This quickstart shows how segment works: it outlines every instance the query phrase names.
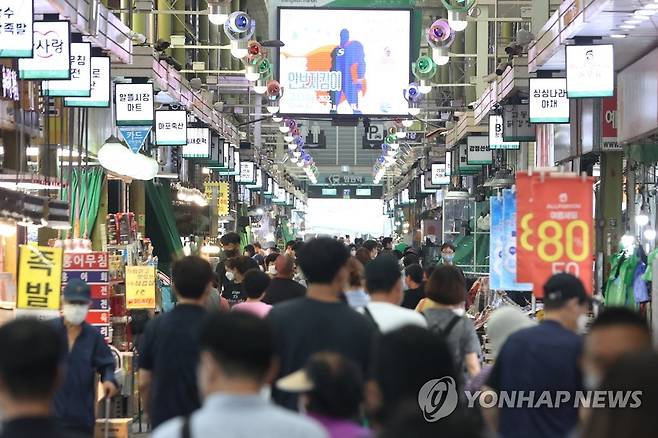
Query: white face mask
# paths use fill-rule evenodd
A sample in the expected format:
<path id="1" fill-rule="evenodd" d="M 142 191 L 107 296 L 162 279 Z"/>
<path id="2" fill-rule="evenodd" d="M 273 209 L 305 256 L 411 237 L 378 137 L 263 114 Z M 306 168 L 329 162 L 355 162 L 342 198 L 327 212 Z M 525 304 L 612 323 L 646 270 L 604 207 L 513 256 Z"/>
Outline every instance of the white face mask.
<path id="1" fill-rule="evenodd" d="M 583 334 L 586 332 L 587 326 L 589 319 L 587 314 L 582 314 L 578 317 L 577 322 L 577 329 L 579 334 Z"/>
<path id="2" fill-rule="evenodd" d="M 356 250 L 351 250 L 350 252 L 353 257 L 356 255 Z"/>
<path id="3" fill-rule="evenodd" d="M 235 278 L 235 274 L 231 271 L 226 271 L 225 276 L 229 281 L 234 281 Z"/>
<path id="4" fill-rule="evenodd" d="M 462 316 L 465 314 L 465 309 L 460 307 L 461 308 L 454 308 L 452 309 L 455 314 L 461 317 Z"/>
<path id="5" fill-rule="evenodd" d="M 268 269 L 268 274 L 273 275 L 277 275 L 277 271 L 274 265 L 270 265 Z"/>
<path id="6" fill-rule="evenodd" d="M 88 305 L 82 304 L 76 304 L 64 303 L 62 307 L 63 314 L 64 318 L 69 324 L 76 325 L 80 325 L 85 319 L 87 315 L 88 311 Z"/>

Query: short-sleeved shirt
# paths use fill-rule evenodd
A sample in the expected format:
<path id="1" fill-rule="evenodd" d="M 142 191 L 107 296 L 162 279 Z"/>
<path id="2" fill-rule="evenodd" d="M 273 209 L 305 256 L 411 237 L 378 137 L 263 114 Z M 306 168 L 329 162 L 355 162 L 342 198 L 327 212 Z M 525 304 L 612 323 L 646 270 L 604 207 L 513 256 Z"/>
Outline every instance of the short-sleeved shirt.
<path id="1" fill-rule="evenodd" d="M 276 347 L 280 362 L 279 378 L 301 369 L 312 354 L 323 351 L 332 351 L 343 355 L 358 364 L 365 374 L 368 370 L 372 337 L 375 332 L 375 327 L 368 319 L 351 308 L 347 303 L 341 302 L 330 303 L 304 297 L 292 300 L 274 306 L 266 318 L 272 323 L 275 330 Z M 297 408 L 297 395 L 273 389 L 273 398 L 279 404 L 293 410 Z"/>
<path id="2" fill-rule="evenodd" d="M 260 301 L 244 301 L 246 302 L 239 303 L 233 306 L 231 310 L 234 311 L 240 311 L 250 313 L 255 315 L 261 318 L 265 318 L 273 306 L 269 305 Z"/>
<path id="3" fill-rule="evenodd" d="M 473 324 L 470 319 L 464 316 L 458 316 L 452 309 L 444 308 L 430 308 L 424 310 L 423 313 L 427 321 L 427 325 L 429 330 L 440 334 L 446 336 L 446 343 L 452 355 L 454 364 L 461 381 L 461 385 L 465 385 L 469 379 L 465 364 L 465 356 L 471 353 L 475 353 L 480 357 L 482 356 L 480 343 Z M 447 335 L 445 333 L 448 326 L 455 317 L 459 318 L 456 323 Z"/>
<path id="4" fill-rule="evenodd" d="M 262 301 L 267 304 L 273 305 L 296 298 L 300 298 L 306 296 L 306 287 L 291 279 L 275 277 L 272 280 L 269 286 L 265 292 L 265 295 Z"/>
<path id="5" fill-rule="evenodd" d="M 578 365 L 582 351 L 582 337 L 565 328 L 557 322 L 548 320 L 534 327 L 521 330 L 511 335 L 503 345 L 489 378 L 487 385 L 498 392 L 505 391 L 534 391 L 539 394 L 544 391 L 551 391 L 555 400 L 555 391 L 570 391 L 572 401 L 576 391 L 582 390 L 582 376 Z M 578 423 L 578 411 L 571 402 L 557 408 L 544 406 L 533 408 L 510 408 L 503 406 L 500 410 L 499 433 L 504 438 L 520 438 L 524 437 L 553 438 L 566 436 Z"/>
<path id="6" fill-rule="evenodd" d="M 150 322 L 146 329 L 139 353 L 139 368 L 150 371 L 152 375 L 149 406 L 153 428 L 174 417 L 188 415 L 201 406 L 196 376 L 199 357 L 199 329 L 205 313 L 204 307 L 193 305 L 178 305 L 172 311 L 159 316 Z"/>

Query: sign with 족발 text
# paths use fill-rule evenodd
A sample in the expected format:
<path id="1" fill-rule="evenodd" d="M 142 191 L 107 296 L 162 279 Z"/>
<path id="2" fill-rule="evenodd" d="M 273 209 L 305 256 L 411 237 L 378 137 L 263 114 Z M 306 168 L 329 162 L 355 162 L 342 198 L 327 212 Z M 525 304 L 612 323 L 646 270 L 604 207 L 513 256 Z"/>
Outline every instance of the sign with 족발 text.
<path id="1" fill-rule="evenodd" d="M 162 110 L 155 113 L 155 143 L 159 146 L 175 146 L 187 144 L 187 112 L 184 110 L 172 110 L 166 111 Z"/>
<path id="2" fill-rule="evenodd" d="M 70 80 L 54 80 L 42 82 L 42 93 L 44 96 L 77 97 L 90 97 L 91 91 L 91 43 L 84 43 L 71 43 L 70 76 Z"/>
<path id="3" fill-rule="evenodd" d="M 153 84 L 115 84 L 115 99 L 116 121 L 117 126 L 152 126 L 154 119 L 153 92 Z"/>
<path id="4" fill-rule="evenodd" d="M 156 307 L 155 290 L 155 280 L 156 276 L 155 267 L 151 266 L 126 266 L 126 309 L 152 309 Z"/>
<path id="5" fill-rule="evenodd" d="M 34 0 L 0 0 L 0 58 L 32 58 L 33 54 L 33 32 Z"/>
<path id="6" fill-rule="evenodd" d="M 567 94 L 569 98 L 608 97 L 614 95 L 614 48 L 612 44 L 602 45 L 570 45 L 565 47 L 566 53 L 566 68 Z"/>
<path id="7" fill-rule="evenodd" d="M 530 207 L 521 205 L 527 202 L 519 196 L 518 201 L 520 207 L 517 216 L 517 236 L 518 246 L 524 250 L 517 255 L 517 264 L 522 254 L 528 257 L 532 266 L 531 280 L 534 284 L 534 295 L 539 298 L 543 297 L 543 285 L 554 273 L 565 272 L 572 274 L 580 279 L 588 292 L 592 293 L 593 273 L 592 247 L 593 231 L 593 220 L 592 216 L 593 204 L 592 193 L 593 179 L 589 177 L 583 178 L 576 175 L 570 177 L 559 174 L 547 174 L 536 177 L 517 179 L 517 184 L 531 184 L 531 198 Z"/>
<path id="8" fill-rule="evenodd" d="M 89 97 L 64 97 L 64 103 L 66 107 L 87 107 L 106 108 L 110 106 L 111 74 L 110 58 L 102 56 L 92 56 L 90 61 L 91 75 L 91 80 L 90 93 Z"/>
<path id="9" fill-rule="evenodd" d="M 21 245 L 19 252 L 19 269 L 17 295 L 17 309 L 56 310 L 60 308 L 60 298 L 62 279 L 62 248 L 57 248 L 26 245 Z"/>
<path id="10" fill-rule="evenodd" d="M 71 74 L 70 67 L 71 62 L 70 31 L 70 21 L 34 21 L 33 30 L 34 37 L 32 58 L 21 58 L 18 63 L 20 79 L 32 80 L 39 79 L 45 80 L 56 79 L 70 79 Z"/>
<path id="11" fill-rule="evenodd" d="M 566 88 L 566 78 L 531 78 L 530 83 L 529 106 L 529 117 L 531 123 L 569 123 L 570 117 L 570 106 Z"/>

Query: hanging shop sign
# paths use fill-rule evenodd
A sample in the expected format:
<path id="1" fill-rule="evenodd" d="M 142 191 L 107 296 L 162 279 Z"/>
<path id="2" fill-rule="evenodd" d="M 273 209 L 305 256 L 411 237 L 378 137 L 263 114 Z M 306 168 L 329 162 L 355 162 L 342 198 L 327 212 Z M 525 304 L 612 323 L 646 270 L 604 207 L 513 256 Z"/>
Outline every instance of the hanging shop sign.
<path id="1" fill-rule="evenodd" d="M 255 164 L 249 161 L 242 161 L 240 164 L 240 171 L 239 180 L 240 184 L 249 185 L 253 185 L 256 181 L 256 177 Z"/>
<path id="2" fill-rule="evenodd" d="M 502 115 L 489 115 L 489 149 L 518 150 L 520 146 L 519 141 L 505 141 L 503 138 L 504 123 Z"/>
<path id="3" fill-rule="evenodd" d="M 482 136 L 469 136 L 467 139 L 467 163 L 470 165 L 492 164 L 493 160 L 493 155 L 491 150 L 489 147 L 489 141 L 488 137 Z"/>
<path id="4" fill-rule="evenodd" d="M 210 156 L 210 128 L 188 127 L 187 130 L 187 144 L 182 147 L 182 157 L 187 159 L 194 158 L 208 159 Z"/>
<path id="5" fill-rule="evenodd" d="M 91 91 L 91 43 L 71 43 L 70 73 L 70 80 L 42 81 L 42 95 L 49 96 L 90 97 Z"/>
<path id="6" fill-rule="evenodd" d="M 490 230 L 489 263 L 489 286 L 491 290 L 498 290 L 502 289 L 503 254 L 504 241 L 503 224 L 503 201 L 501 196 L 492 196 L 490 199 Z"/>
<path id="7" fill-rule="evenodd" d="M 566 78 L 530 78 L 529 112 L 530 123 L 569 123 L 570 117 L 570 106 L 566 88 Z"/>
<path id="8" fill-rule="evenodd" d="M 63 264 L 64 276 L 66 280 L 74 278 L 100 279 L 104 281 L 96 282 L 87 282 L 91 291 L 91 299 L 90 308 L 86 318 L 86 322 L 97 328 L 105 338 L 109 340 L 110 316 L 109 267 L 109 256 L 107 252 L 75 253 L 66 252 L 64 255 Z M 66 281 L 64 281 L 62 286 L 66 286 Z M 91 271 L 95 274 L 90 275 Z"/>
<path id="9" fill-rule="evenodd" d="M 34 0 L 0 0 L 0 58 L 32 58 L 34 45 L 33 20 Z"/>
<path id="10" fill-rule="evenodd" d="M 505 105 L 503 108 L 503 124 L 502 141 L 507 142 L 535 141 L 536 137 L 535 127 L 530 121 L 528 104 L 521 104 L 519 105 Z"/>
<path id="11" fill-rule="evenodd" d="M 66 107 L 87 107 L 106 108 L 110 106 L 111 74 L 111 67 L 110 58 L 101 56 L 92 56 L 90 60 L 90 74 L 91 80 L 89 97 L 64 97 L 64 103 Z"/>
<path id="12" fill-rule="evenodd" d="M 71 79 L 71 69 L 70 25 L 69 21 L 35 21 L 33 29 L 34 38 L 33 45 L 33 56 L 29 58 L 21 58 L 18 63 L 19 71 L 19 78 L 28 80 Z"/>
<path id="13" fill-rule="evenodd" d="M 203 166 L 208 168 L 215 169 L 221 167 L 222 162 L 222 158 L 221 153 L 223 146 L 223 141 L 215 131 L 211 130 L 210 133 L 210 154 L 208 159 L 202 162 Z"/>
<path id="14" fill-rule="evenodd" d="M 566 73 L 567 97 L 572 98 L 605 97 L 614 96 L 614 49 L 612 44 L 604 45 L 572 45 L 566 46 Z"/>
<path id="15" fill-rule="evenodd" d="M 21 245 L 19 252 L 19 267 L 17 297 L 17 309 L 41 311 L 53 310 L 57 311 L 60 307 L 60 298 L 62 279 L 62 249 L 49 247 L 26 245 Z"/>
<path id="16" fill-rule="evenodd" d="M 533 198 L 532 189 L 533 185 L 532 178 L 539 178 L 539 174 L 535 173 L 531 176 L 527 172 L 517 171 L 516 176 L 517 212 L 517 236 L 520 236 L 519 231 L 520 225 L 522 220 L 528 220 L 532 212 Z M 523 243 L 519 239 L 516 253 L 517 262 L 516 282 L 531 282 L 533 278 L 532 271 L 532 251 L 527 248 L 531 245 Z"/>
<path id="17" fill-rule="evenodd" d="M 519 211 L 517 218 L 517 233 L 519 246 L 525 250 L 517 256 L 517 264 L 522 254 L 527 255 L 532 265 L 531 271 L 535 297 L 543 298 L 543 285 L 554 273 L 563 272 L 571 273 L 581 279 L 587 291 L 592 293 L 593 273 L 592 244 L 593 240 L 592 221 L 593 201 L 592 197 L 593 177 L 581 177 L 576 174 L 571 177 L 561 174 L 548 174 L 517 180 L 517 185 L 531 183 L 531 199 L 518 197 Z"/>
<path id="18" fill-rule="evenodd" d="M 511 189 L 504 189 L 502 192 L 502 230 L 504 242 L 502 249 L 501 289 L 505 290 L 520 291 L 532 291 L 532 283 L 520 283 L 516 281 L 517 263 L 516 255 L 517 251 L 517 231 L 516 227 L 517 211 L 517 193 Z"/>
<path id="19" fill-rule="evenodd" d="M 119 131 L 133 153 L 137 153 L 142 147 L 145 143 L 148 138 L 149 134 L 151 130 L 151 126 L 123 126 L 119 127 Z"/>
<path id="20" fill-rule="evenodd" d="M 602 136 L 602 141 L 601 146 L 603 151 L 622 151 L 623 149 L 617 140 L 617 96 L 602 98 L 602 112 L 601 116 Z"/>
<path id="21" fill-rule="evenodd" d="M 449 185 L 450 181 L 450 177 L 449 168 L 446 163 L 432 163 L 431 166 L 430 178 L 430 182 L 432 186 L 438 186 Z"/>
<path id="22" fill-rule="evenodd" d="M 126 266 L 126 309 L 154 309 L 156 306 L 155 291 L 155 282 L 156 274 L 154 266 Z"/>
<path id="23" fill-rule="evenodd" d="M 263 188 L 263 177 L 264 171 L 261 169 L 256 168 L 255 173 L 256 180 L 254 184 L 252 185 L 247 185 L 246 187 L 251 190 L 254 191 L 261 191 Z"/>
<path id="24" fill-rule="evenodd" d="M 117 126 L 152 126 L 154 118 L 153 95 L 153 84 L 115 84 L 115 99 L 116 121 Z"/>
<path id="25" fill-rule="evenodd" d="M 459 159 L 457 168 L 460 175 L 471 175 L 479 173 L 481 169 L 480 165 L 469 164 L 468 159 L 468 144 L 461 144 L 458 146 L 459 150 Z"/>
<path id="26" fill-rule="evenodd" d="M 365 130 L 364 134 L 362 137 L 362 149 L 379 149 L 386 135 L 386 126 L 382 124 L 371 123 Z"/>
<path id="27" fill-rule="evenodd" d="M 274 187 L 273 185 L 274 183 L 272 178 L 268 176 L 267 179 L 267 186 L 263 194 L 266 198 L 271 198 L 273 195 L 274 191 Z"/>
<path id="28" fill-rule="evenodd" d="M 155 111 L 155 142 L 157 146 L 178 146 L 187 144 L 187 112 L 184 110 L 174 110 L 164 111 Z"/>
<path id="29" fill-rule="evenodd" d="M 218 188 L 218 203 L 217 210 L 218 216 L 225 216 L 229 215 L 230 211 L 230 201 L 229 184 L 226 182 L 220 182 Z"/>
<path id="30" fill-rule="evenodd" d="M 17 71 L 10 67 L 2 66 L 2 97 L 9 100 L 16 101 L 20 101 L 20 92 L 18 84 L 18 78 Z"/>
<path id="31" fill-rule="evenodd" d="M 328 184 L 338 185 L 361 184 L 365 184 L 365 177 L 361 175 L 344 175 L 334 174 L 326 177 L 325 180 Z"/>

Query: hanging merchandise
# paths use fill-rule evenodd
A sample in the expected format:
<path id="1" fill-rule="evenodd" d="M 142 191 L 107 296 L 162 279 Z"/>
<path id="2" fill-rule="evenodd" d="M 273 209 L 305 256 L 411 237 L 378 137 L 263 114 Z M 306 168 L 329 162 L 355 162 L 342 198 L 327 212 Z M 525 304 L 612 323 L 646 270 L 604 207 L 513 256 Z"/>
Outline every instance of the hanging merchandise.
<path id="1" fill-rule="evenodd" d="M 635 308 L 636 306 L 633 290 L 633 285 L 635 278 L 635 273 L 640 260 L 635 252 L 629 252 L 622 250 L 611 257 L 611 266 L 610 275 L 607 282 L 604 297 L 604 302 L 605 306 L 623 306 Z"/>
<path id="2" fill-rule="evenodd" d="M 592 195 L 593 179 L 575 174 L 544 173 L 532 181 L 532 211 L 519 218 L 517 225 L 520 246 L 524 246 L 525 252 L 532 262 L 532 280 L 534 284 L 534 293 L 537 298 L 543 298 L 543 285 L 554 273 L 561 272 L 570 273 L 580 278 L 589 294 L 593 290 L 592 228 L 592 219 L 593 202 Z"/>
<path id="3" fill-rule="evenodd" d="M 491 217 L 489 271 L 490 272 L 489 287 L 493 290 L 498 290 L 502 289 L 504 236 L 503 211 L 503 201 L 501 197 L 494 196 L 490 198 L 490 213 Z"/>
<path id="4" fill-rule="evenodd" d="M 501 289 L 515 291 L 532 291 L 532 283 L 518 283 L 516 279 L 517 263 L 516 259 L 517 241 L 516 226 L 517 208 L 516 193 L 511 189 L 504 189 L 503 194 L 502 218 L 503 226 L 502 233 L 504 241 L 502 259 L 502 266 Z"/>

